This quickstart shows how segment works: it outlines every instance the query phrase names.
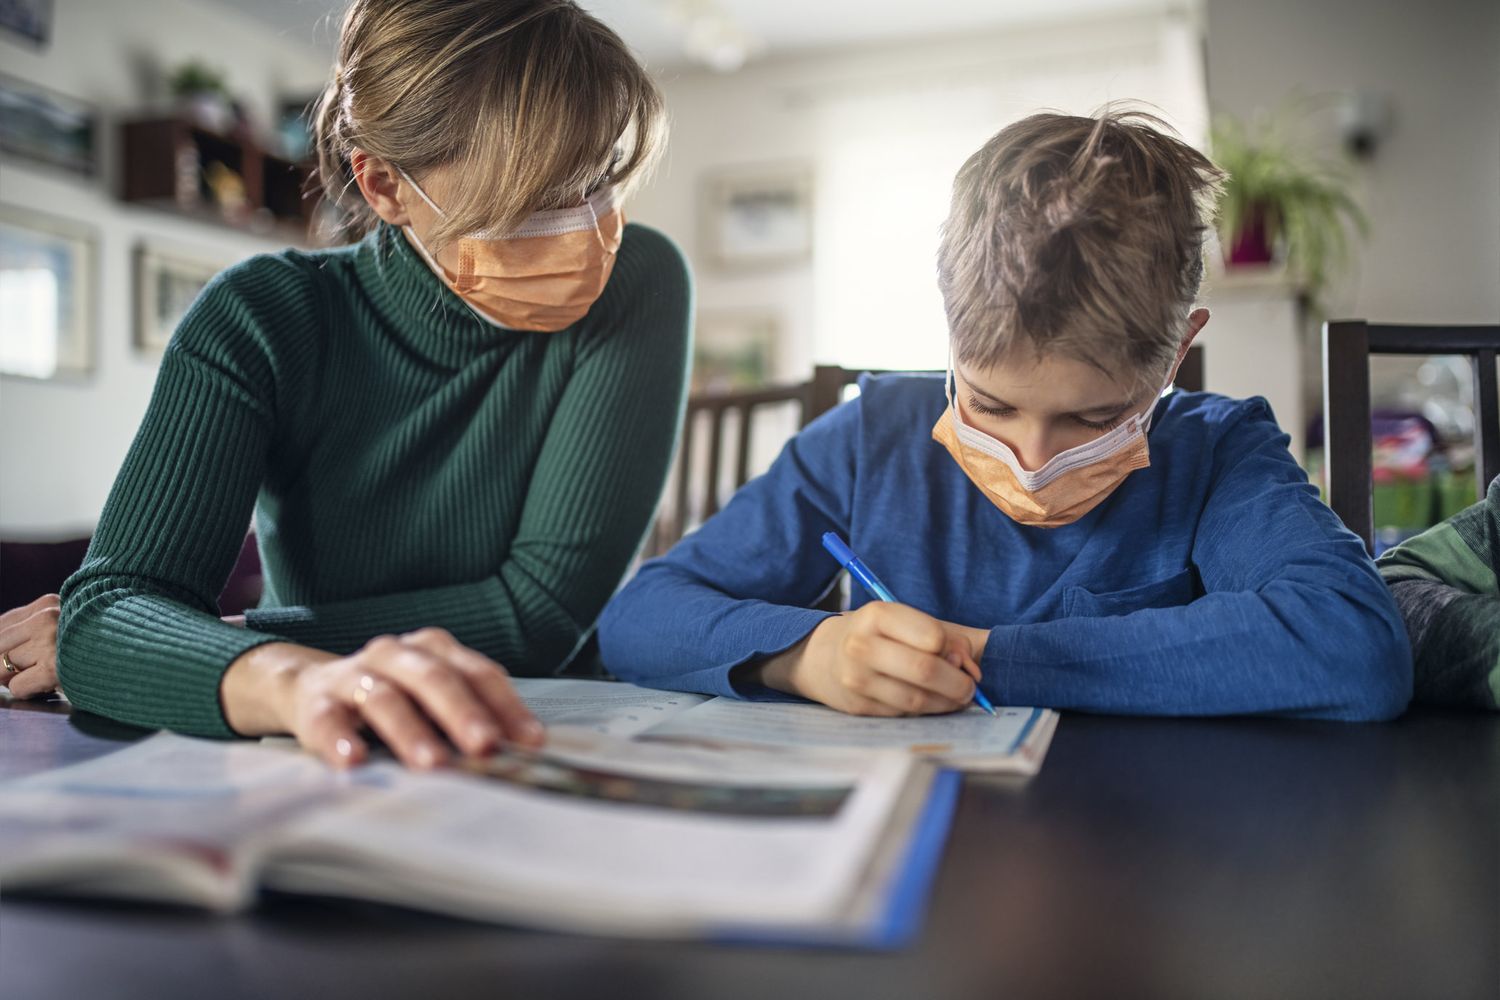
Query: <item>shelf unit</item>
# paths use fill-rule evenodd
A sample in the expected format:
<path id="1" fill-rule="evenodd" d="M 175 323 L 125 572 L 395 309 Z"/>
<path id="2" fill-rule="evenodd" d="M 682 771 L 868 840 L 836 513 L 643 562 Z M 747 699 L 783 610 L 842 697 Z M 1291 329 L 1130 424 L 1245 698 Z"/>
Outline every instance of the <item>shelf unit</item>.
<path id="1" fill-rule="evenodd" d="M 125 201 L 207 222 L 258 232 L 279 231 L 295 242 L 307 242 L 317 199 L 302 197 L 313 168 L 308 162 L 296 162 L 267 151 L 251 140 L 214 131 L 181 117 L 157 117 L 124 122 L 121 126 L 122 161 L 120 198 Z M 206 172 L 213 163 L 221 163 L 242 178 L 247 204 L 244 219 L 231 218 L 221 211 L 209 187 Z"/>

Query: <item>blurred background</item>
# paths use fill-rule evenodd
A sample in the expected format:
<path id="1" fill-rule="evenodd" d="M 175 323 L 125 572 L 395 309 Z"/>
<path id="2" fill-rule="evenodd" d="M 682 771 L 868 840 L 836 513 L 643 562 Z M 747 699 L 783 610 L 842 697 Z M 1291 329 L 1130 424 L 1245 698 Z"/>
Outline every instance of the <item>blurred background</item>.
<path id="1" fill-rule="evenodd" d="M 1088 114 L 1108 101 L 1145 101 L 1233 172 L 1234 183 L 1204 296 L 1215 317 L 1202 338 L 1206 389 L 1267 398 L 1315 478 L 1321 461 L 1319 324 L 1329 316 L 1426 323 L 1500 323 L 1500 5 L 1490 0 L 1172 0 L 925 0 L 921 3 L 822 0 L 584 0 L 631 44 L 659 78 L 674 124 L 663 166 L 626 211 L 678 240 L 696 269 L 699 309 L 693 390 L 706 395 L 807 381 L 816 366 L 929 370 L 945 364 L 945 326 L 934 281 L 934 251 L 952 177 L 966 156 L 1003 125 L 1041 108 Z M 329 75 L 341 3 L 327 0 L 0 0 L 0 538 L 47 541 L 88 535 L 148 400 L 161 349 L 184 308 L 214 271 L 254 253 L 312 243 L 317 206 L 301 194 L 309 167 L 303 110 Z M 1377 362 L 1377 523 L 1392 539 L 1472 501 L 1472 391 L 1467 366 L 1451 358 Z M 798 422 L 791 412 L 755 426 L 749 471 L 766 464 Z"/>

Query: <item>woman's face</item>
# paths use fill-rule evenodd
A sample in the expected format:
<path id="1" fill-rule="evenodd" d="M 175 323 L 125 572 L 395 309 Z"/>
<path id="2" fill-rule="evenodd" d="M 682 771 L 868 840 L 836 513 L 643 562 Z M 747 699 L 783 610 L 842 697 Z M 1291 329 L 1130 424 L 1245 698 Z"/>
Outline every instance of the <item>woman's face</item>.
<path id="1" fill-rule="evenodd" d="M 955 395 L 965 423 L 1005 443 L 1015 454 L 1025 469 L 1035 471 L 1061 452 L 1096 439 L 1155 402 L 1155 394 L 1129 385 L 1086 363 L 1066 357 L 1033 355 L 1017 361 L 1007 360 L 984 368 L 955 364 Z"/>

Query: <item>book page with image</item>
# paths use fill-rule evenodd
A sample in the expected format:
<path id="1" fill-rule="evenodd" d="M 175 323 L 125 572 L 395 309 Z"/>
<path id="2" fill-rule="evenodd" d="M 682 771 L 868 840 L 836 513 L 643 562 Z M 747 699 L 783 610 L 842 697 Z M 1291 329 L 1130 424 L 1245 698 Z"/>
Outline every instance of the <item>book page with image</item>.
<path id="1" fill-rule="evenodd" d="M 40 888 L 77 893 L 182 902 L 226 911 L 245 904 L 253 894 L 257 850 L 285 821 L 330 803 L 373 775 L 339 775 L 306 754 L 273 750 L 252 743 L 197 740 L 163 732 L 100 758 L 0 784 L 0 883 L 7 891 Z"/>
<path id="2" fill-rule="evenodd" d="M 636 936 L 701 936 L 725 928 L 837 927 L 851 920 L 882 847 L 911 831 L 891 829 L 901 803 L 931 783 L 934 771 L 908 754 L 798 755 L 634 745 L 602 735 L 567 729 L 541 751 L 511 750 L 453 771 L 417 775 L 390 764 L 373 765 L 389 782 L 382 794 L 352 799 L 289 827 L 267 855 L 262 882 L 283 891 L 334 894 L 411 905 L 463 916 L 553 928 Z"/>

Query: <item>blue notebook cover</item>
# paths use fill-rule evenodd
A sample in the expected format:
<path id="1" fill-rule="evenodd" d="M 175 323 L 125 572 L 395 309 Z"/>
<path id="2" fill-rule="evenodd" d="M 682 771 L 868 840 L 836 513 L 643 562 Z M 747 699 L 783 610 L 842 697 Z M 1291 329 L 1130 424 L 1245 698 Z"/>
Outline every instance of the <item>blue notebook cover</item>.
<path id="1" fill-rule="evenodd" d="M 866 927 L 782 933 L 773 928 L 748 930 L 737 929 L 714 935 L 712 939 L 719 943 L 878 950 L 896 950 L 914 941 L 921 929 L 933 883 L 941 861 L 962 786 L 962 772 L 944 769 L 935 774 L 921 813 L 913 825 L 905 857 L 890 885 L 881 913 Z"/>

